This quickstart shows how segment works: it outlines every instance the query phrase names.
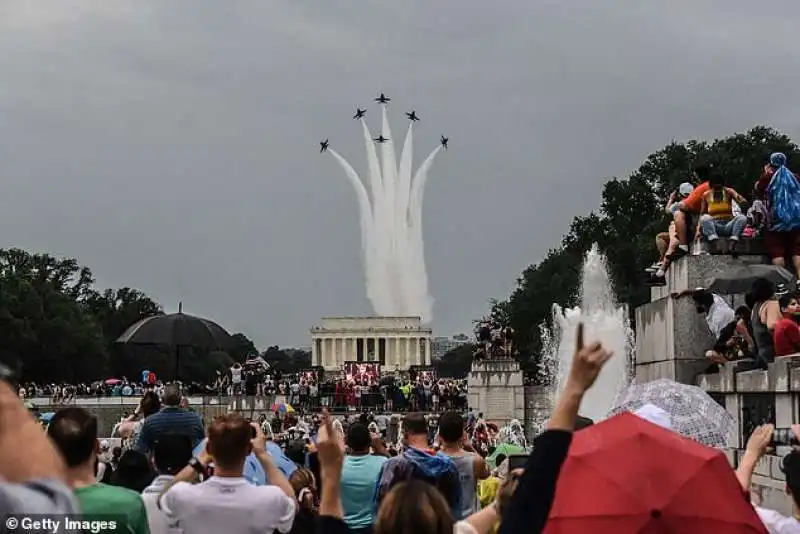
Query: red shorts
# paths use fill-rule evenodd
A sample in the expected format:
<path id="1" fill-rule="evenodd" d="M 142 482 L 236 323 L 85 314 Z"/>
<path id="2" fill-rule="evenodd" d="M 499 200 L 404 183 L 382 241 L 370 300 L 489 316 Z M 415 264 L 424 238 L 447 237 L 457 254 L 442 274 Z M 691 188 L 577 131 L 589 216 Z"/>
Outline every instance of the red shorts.
<path id="1" fill-rule="evenodd" d="M 787 232 L 781 232 L 765 231 L 765 244 L 769 255 L 771 259 L 791 257 L 796 256 L 800 256 L 800 231 L 796 230 Z"/>

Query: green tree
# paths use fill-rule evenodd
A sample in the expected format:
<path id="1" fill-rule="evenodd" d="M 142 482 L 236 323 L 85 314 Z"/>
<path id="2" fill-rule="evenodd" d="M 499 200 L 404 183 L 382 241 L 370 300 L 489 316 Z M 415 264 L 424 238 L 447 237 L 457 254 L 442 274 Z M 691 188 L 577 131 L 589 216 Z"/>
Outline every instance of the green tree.
<path id="1" fill-rule="evenodd" d="M 669 194 L 690 177 L 692 168 L 699 163 L 709 163 L 727 179 L 728 185 L 748 197 L 770 153 L 777 151 L 785 152 L 791 161 L 800 162 L 798 147 L 786 136 L 768 127 L 758 126 L 748 132 L 709 142 L 702 141 L 674 142 L 648 157 L 641 166 L 626 179 L 611 178 L 604 185 L 600 207 L 597 213 L 576 217 L 560 245 L 548 253 L 543 260 L 525 269 L 508 300 L 494 303 L 492 313 L 508 313 L 527 368 L 534 368 L 541 352 L 540 325 L 552 326 L 552 305 L 575 306 L 578 295 L 582 258 L 594 242 L 606 255 L 619 303 L 628 303 L 631 311 L 650 299 L 644 269 L 658 258 L 653 236 L 666 229 L 670 219 L 662 209 Z"/>
<path id="2" fill-rule="evenodd" d="M 14 369 L 20 378 L 39 382 L 86 381 L 107 376 L 108 358 L 101 331 L 94 318 L 84 313 L 77 299 L 87 295 L 93 279 L 88 268 L 79 266 L 75 259 L 58 259 L 46 254 L 31 254 L 18 249 L 0 250 L 0 338 L 4 339 L 0 351 L 0 360 Z"/>
<path id="3" fill-rule="evenodd" d="M 470 370 L 473 357 L 473 344 L 469 344 L 461 345 L 447 352 L 439 359 L 434 361 L 433 365 L 436 370 L 437 376 L 447 378 L 462 378 L 466 377 Z"/>

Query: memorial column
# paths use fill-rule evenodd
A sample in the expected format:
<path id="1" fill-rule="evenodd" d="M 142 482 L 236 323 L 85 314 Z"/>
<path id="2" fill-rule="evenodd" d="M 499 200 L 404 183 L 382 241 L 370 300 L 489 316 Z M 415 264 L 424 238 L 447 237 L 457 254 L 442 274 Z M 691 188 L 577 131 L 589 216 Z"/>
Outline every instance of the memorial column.
<path id="1" fill-rule="evenodd" d="M 431 352 L 430 354 L 431 346 L 431 341 L 429 337 L 425 339 L 425 352 L 422 365 L 430 366 L 432 362 Z"/>

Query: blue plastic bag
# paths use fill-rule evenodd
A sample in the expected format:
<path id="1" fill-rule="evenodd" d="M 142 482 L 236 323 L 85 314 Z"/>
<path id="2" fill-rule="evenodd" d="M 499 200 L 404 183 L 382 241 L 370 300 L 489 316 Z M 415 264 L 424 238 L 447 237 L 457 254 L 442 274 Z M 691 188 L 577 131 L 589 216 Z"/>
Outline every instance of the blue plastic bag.
<path id="1" fill-rule="evenodd" d="M 780 232 L 800 230 L 800 184 L 794 175 L 786 166 L 782 165 L 774 173 L 767 190 L 769 196 L 771 209 L 771 223 L 770 230 Z"/>

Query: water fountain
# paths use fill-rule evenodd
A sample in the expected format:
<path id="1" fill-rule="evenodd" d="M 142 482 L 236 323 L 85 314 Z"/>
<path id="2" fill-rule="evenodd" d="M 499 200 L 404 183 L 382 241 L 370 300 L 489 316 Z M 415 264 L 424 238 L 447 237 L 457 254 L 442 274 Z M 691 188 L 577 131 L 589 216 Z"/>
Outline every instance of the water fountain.
<path id="1" fill-rule="evenodd" d="M 564 309 L 557 305 L 553 306 L 553 331 L 542 330 L 545 350 L 540 367 L 543 382 L 547 384 L 553 407 L 562 390 L 572 362 L 577 324 L 584 323 L 584 339 L 588 342 L 597 340 L 614 353 L 613 357 L 607 362 L 595 384 L 583 399 L 579 414 L 597 421 L 605 418 L 620 392 L 630 383 L 632 377 L 634 345 L 626 307 L 617 305 L 605 258 L 595 244 L 585 256 L 582 272 L 579 307 Z"/>

